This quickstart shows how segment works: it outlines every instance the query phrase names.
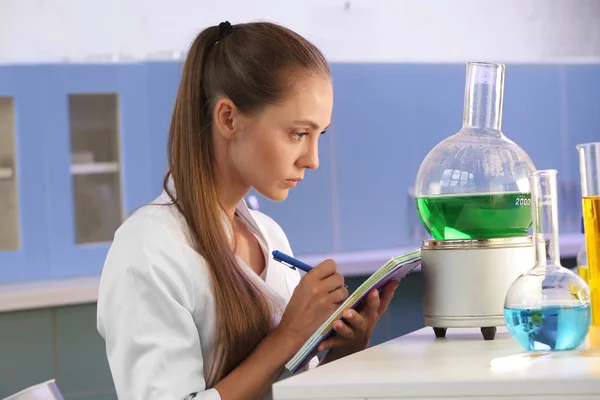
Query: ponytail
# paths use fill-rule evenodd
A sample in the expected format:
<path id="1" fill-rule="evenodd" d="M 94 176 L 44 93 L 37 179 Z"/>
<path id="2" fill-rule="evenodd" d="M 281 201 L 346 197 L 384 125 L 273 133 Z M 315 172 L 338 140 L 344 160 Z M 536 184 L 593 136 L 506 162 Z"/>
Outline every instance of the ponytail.
<path id="1" fill-rule="evenodd" d="M 224 227 L 224 213 L 219 204 L 215 180 L 215 162 L 213 153 L 208 100 L 202 88 L 204 63 L 210 60 L 209 55 L 211 48 L 218 38 L 218 29 L 214 27 L 203 31 L 194 42 L 184 66 L 182 81 L 176 98 L 168 144 L 169 172 L 165 178 L 164 187 L 186 221 L 195 249 L 204 259 L 210 271 L 217 318 L 216 351 L 207 386 L 212 387 L 243 360 L 269 331 L 271 311 L 266 300 L 259 290 L 251 284 L 237 263 Z M 169 176 L 174 181 L 175 193 L 170 192 L 168 185 Z"/>

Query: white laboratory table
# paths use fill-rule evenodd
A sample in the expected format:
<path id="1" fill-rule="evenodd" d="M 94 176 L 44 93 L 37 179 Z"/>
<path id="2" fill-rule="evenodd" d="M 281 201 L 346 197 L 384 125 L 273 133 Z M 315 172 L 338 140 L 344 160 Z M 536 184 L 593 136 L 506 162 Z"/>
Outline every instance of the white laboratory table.
<path id="1" fill-rule="evenodd" d="M 517 400 L 584 400 L 600 400 L 600 350 L 585 345 L 579 350 L 542 355 L 524 353 L 508 334 L 505 327 L 499 327 L 494 341 L 484 341 L 479 329 L 449 329 L 445 339 L 436 339 L 431 328 L 425 328 L 344 358 L 277 382 L 273 386 L 273 400 L 337 399 L 388 399 L 416 400 L 465 399 L 492 400 L 506 399 Z"/>

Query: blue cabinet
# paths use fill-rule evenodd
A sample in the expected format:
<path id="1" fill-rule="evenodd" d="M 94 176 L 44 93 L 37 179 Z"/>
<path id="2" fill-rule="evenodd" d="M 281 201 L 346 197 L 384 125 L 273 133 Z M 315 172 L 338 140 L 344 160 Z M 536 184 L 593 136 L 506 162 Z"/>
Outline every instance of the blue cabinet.
<path id="1" fill-rule="evenodd" d="M 148 131 L 144 133 L 148 147 L 149 155 L 152 161 L 149 169 L 152 191 L 157 196 L 162 190 L 163 179 L 168 169 L 167 146 L 170 124 L 175 100 L 180 81 L 183 66 L 182 62 L 148 62 L 146 68 L 146 99 L 148 110 L 147 114 L 148 124 Z"/>
<path id="2" fill-rule="evenodd" d="M 146 65 L 141 64 L 106 65 L 49 65 L 0 67 L 0 95 L 14 98 L 17 140 L 16 174 L 18 182 L 18 195 L 21 243 L 18 251 L 0 251 L 0 282 L 94 275 L 100 273 L 114 230 L 131 212 L 158 195 L 152 173 L 155 166 L 150 150 L 152 142 L 149 128 Z"/>
<path id="3" fill-rule="evenodd" d="M 502 129 L 508 138 L 512 140 L 527 152 L 535 164 L 537 169 L 557 168 L 562 171 L 565 165 L 562 146 L 563 142 L 562 135 L 568 134 L 561 130 L 562 111 L 560 105 L 565 99 L 561 96 L 558 67 L 554 65 L 546 66 L 517 66 L 507 66 L 505 82 L 505 92 Z"/>
<path id="4" fill-rule="evenodd" d="M 150 199 L 150 170 L 152 164 L 148 150 L 145 64 L 126 65 L 68 65 L 56 66 L 47 72 L 45 99 L 48 108 L 45 126 L 53 127 L 46 143 L 48 163 L 46 176 L 48 184 L 47 195 L 50 212 L 48 220 L 49 236 L 49 267 L 54 278 L 99 274 L 115 230 L 128 214 Z"/>
<path id="5" fill-rule="evenodd" d="M 567 88 L 564 71 L 565 66 L 547 65 L 519 65 L 507 67 L 503 129 L 506 135 L 524 149 L 532 159 L 538 169 L 558 169 L 557 181 L 560 233 L 578 232 L 581 218 L 578 173 L 574 177 L 571 162 L 575 154 L 574 148 L 568 149 L 569 138 L 576 136 L 578 132 L 567 130 L 568 120 L 574 117 L 567 112 L 568 105 Z"/>
<path id="6" fill-rule="evenodd" d="M 571 178 L 579 180 L 578 156 L 575 148 L 577 144 L 600 141 L 600 64 L 592 64 L 588 65 L 561 66 L 560 73 L 564 80 L 564 89 L 565 101 L 567 121 L 563 128 L 570 136 L 566 147 L 563 151 L 569 158 L 569 170 Z"/>
<path id="7" fill-rule="evenodd" d="M 418 221 L 414 218 L 416 210 L 409 194 L 421 162 L 431 148 L 444 138 L 458 131 L 461 127 L 464 86 L 464 66 L 339 64 L 332 67 L 335 89 L 334 124 L 337 190 L 335 210 L 339 221 L 339 233 L 341 240 L 341 251 L 352 251 L 394 248 L 418 244 L 417 239 L 410 237 L 410 231 Z"/>
<path id="8" fill-rule="evenodd" d="M 30 66 L 0 66 L 0 97 L 10 98 L 14 107 L 14 121 L 16 150 L 14 160 L 10 167 L 12 179 L 16 179 L 17 195 L 17 205 L 12 211 L 17 213 L 18 239 L 16 249 L 0 252 L 0 282 L 24 281 L 33 276 L 43 279 L 50 276 L 45 266 L 48 248 L 47 238 L 49 234 L 47 222 L 49 215 L 49 205 L 46 198 L 47 181 L 46 177 L 47 157 L 48 152 L 45 147 L 46 135 L 40 122 L 48 113 L 42 94 L 43 78 L 38 73 L 38 68 Z M 3 186 L 3 198 L 13 195 L 8 186 Z M 14 133 L 3 129 L 0 135 L 11 135 Z M 4 225 L 1 229 L 11 229 Z M 7 203 L 0 206 L 7 207 Z"/>
<path id="9" fill-rule="evenodd" d="M 0 283 L 99 274 L 116 226 L 138 207 L 158 196 L 167 167 L 167 141 L 173 106 L 181 75 L 182 61 L 131 64 L 0 66 L 0 123 L 9 108 L 14 117 L 14 141 L 0 141 L 0 202 L 8 195 L 18 200 L 14 218 L 18 222 L 17 243 L 4 248 L 0 234 Z M 334 252 L 365 251 L 418 245 L 420 237 L 412 231 L 421 228 L 410 193 L 420 162 L 438 142 L 461 129 L 465 73 L 465 65 L 332 64 L 335 98 L 332 127 L 320 140 L 320 168 L 315 171 L 306 171 L 305 178 L 283 203 L 271 202 L 252 190 L 249 196 L 257 197 L 259 209 L 281 224 L 297 256 L 327 255 Z M 507 65 L 503 128 L 508 137 L 528 151 L 538 168 L 559 168 L 561 233 L 577 231 L 580 206 L 576 143 L 600 140 L 600 106 L 597 99 L 600 88 L 600 65 L 543 66 Z M 14 149 L 8 168 L 4 159 L 7 146 Z M 7 129 L 0 124 L 0 140 L 7 135 Z"/>
<path id="10" fill-rule="evenodd" d="M 560 67 L 560 74 L 563 87 L 563 98 L 565 120 L 561 126 L 561 133 L 565 133 L 566 138 L 563 142 L 561 150 L 564 161 L 563 171 L 559 171 L 562 191 L 558 201 L 562 201 L 565 210 L 561 216 L 561 231 L 564 231 L 563 226 L 567 225 L 570 231 L 580 232 L 582 215 L 581 200 L 581 189 L 578 154 L 575 146 L 579 144 L 600 141 L 600 64 L 592 64 L 590 65 L 577 65 Z"/>

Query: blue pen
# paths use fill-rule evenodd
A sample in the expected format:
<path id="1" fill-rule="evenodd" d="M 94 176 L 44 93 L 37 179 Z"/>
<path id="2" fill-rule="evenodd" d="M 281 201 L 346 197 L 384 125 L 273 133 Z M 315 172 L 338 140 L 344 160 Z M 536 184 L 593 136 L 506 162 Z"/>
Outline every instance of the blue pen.
<path id="1" fill-rule="evenodd" d="M 297 268 L 305 272 L 309 272 L 313 267 L 288 255 L 281 252 L 275 249 L 272 253 L 274 260 L 275 260 L 290 267 L 295 270 Z"/>
<path id="2" fill-rule="evenodd" d="M 277 250 L 272 251 L 273 259 L 281 263 L 290 267 L 290 268 L 295 270 L 297 268 L 305 272 L 308 272 L 313 269 L 313 267 L 303 262 L 292 257 Z M 343 285 L 347 289 L 347 285 Z"/>

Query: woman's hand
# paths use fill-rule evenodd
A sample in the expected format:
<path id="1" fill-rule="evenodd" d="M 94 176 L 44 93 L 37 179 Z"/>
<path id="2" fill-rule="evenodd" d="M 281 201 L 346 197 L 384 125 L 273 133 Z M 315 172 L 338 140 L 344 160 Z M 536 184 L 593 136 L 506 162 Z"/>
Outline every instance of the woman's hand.
<path id="1" fill-rule="evenodd" d="M 376 288 L 368 294 L 366 304 L 358 311 L 350 309 L 345 311 L 343 315 L 343 319 L 334 322 L 333 327 L 336 334 L 321 343 L 318 348 L 319 351 L 329 350 L 322 363 L 328 362 L 337 359 L 364 349 L 368 347 L 373 329 L 381 316 L 386 310 L 393 296 L 395 290 L 398 285 L 399 281 L 391 281 L 383 288 L 381 296 Z"/>
<path id="2" fill-rule="evenodd" d="M 277 330 L 300 348 L 309 337 L 326 321 L 348 296 L 348 292 L 344 285 L 344 278 L 337 270 L 337 264 L 332 260 L 326 260 L 304 275 L 295 289 L 278 325 Z"/>

